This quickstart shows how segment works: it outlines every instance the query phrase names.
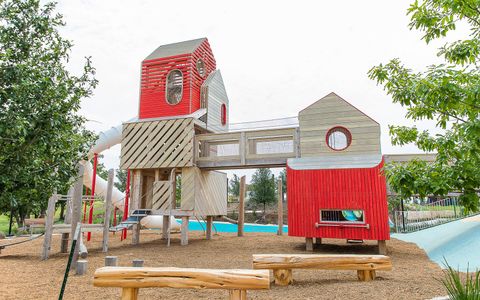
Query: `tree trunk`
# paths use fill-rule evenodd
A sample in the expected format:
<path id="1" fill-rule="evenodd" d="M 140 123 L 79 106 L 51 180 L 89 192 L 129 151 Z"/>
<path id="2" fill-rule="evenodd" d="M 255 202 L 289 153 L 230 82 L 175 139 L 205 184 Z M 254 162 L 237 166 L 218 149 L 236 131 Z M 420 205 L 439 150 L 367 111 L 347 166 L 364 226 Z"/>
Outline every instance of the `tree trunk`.
<path id="1" fill-rule="evenodd" d="M 62 201 L 60 204 L 60 220 L 62 220 L 63 221 L 65 217 L 64 215 L 65 209 L 65 203 L 67 202 Z"/>

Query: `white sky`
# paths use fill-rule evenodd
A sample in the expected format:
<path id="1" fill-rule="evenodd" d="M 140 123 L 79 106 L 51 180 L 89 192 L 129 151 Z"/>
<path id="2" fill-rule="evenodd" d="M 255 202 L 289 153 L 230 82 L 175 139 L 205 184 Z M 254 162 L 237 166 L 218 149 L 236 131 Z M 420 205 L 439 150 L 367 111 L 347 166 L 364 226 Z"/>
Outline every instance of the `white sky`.
<path id="1" fill-rule="evenodd" d="M 62 0 L 57 7 L 67 23 L 63 35 L 75 42 L 71 60 L 71 69 L 78 72 L 81 68 L 83 56 L 92 56 L 99 84 L 93 97 L 83 102 L 81 113 L 90 118 L 89 128 L 100 132 L 138 115 L 140 65 L 142 60 L 159 45 L 202 37 L 208 38 L 224 80 L 230 100 L 230 123 L 295 116 L 300 110 L 333 91 L 380 123 L 382 127 L 382 150 L 384 154 L 419 152 L 413 147 L 392 147 L 388 133 L 388 124 L 411 125 L 404 117 L 404 110 L 398 105 L 394 105 L 383 90 L 367 77 L 368 69 L 398 56 L 410 68 L 420 71 L 428 65 L 439 62 L 436 54 L 440 41 L 427 46 L 420 38 L 422 33 L 408 30 L 409 17 L 405 13 L 412 0 L 404 1 L 236 1 L 177 1 Z M 109 167 L 118 167 L 119 146 L 105 152 L 104 163 Z M 433 128 L 432 123 L 420 123 L 419 128 Z"/>

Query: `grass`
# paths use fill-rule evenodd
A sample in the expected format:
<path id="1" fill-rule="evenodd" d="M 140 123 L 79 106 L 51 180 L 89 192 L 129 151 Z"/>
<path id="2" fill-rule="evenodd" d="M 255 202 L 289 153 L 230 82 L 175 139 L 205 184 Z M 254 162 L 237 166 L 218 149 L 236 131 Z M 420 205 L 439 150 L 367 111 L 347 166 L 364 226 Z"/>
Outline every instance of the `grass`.
<path id="1" fill-rule="evenodd" d="M 6 234 L 8 234 L 9 224 L 9 216 L 7 215 L 0 215 L 0 232 L 2 232 Z M 12 227 L 12 232 L 14 227 L 15 228 L 16 228 L 16 224 L 14 220 Z"/>
<path id="2" fill-rule="evenodd" d="M 480 300 L 480 271 L 476 271 L 471 273 L 467 270 L 465 280 L 462 280 L 459 272 L 455 270 L 445 261 L 445 266 L 448 268 L 444 271 L 445 279 L 441 280 L 447 291 L 450 299 L 455 300 Z"/>

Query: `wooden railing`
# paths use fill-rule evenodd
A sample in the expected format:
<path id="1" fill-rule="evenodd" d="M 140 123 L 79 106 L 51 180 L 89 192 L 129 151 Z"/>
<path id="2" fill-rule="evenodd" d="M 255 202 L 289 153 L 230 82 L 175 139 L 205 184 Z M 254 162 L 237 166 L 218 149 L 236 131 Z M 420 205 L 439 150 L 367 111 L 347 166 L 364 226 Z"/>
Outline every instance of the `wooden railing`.
<path id="1" fill-rule="evenodd" d="M 247 290 L 270 289 L 269 270 L 229 270 L 207 269 L 183 268 L 164 267 L 160 268 L 146 267 L 104 267 L 96 270 L 93 283 L 97 287 L 117 287 L 122 288 L 122 300 L 133 300 L 138 298 L 139 288 L 146 288 L 162 287 L 177 288 L 202 289 L 220 289 L 229 290 L 231 300 L 235 300 L 246 299 Z"/>
<path id="2" fill-rule="evenodd" d="M 300 137 L 298 128 L 286 128 L 282 129 L 261 130 L 212 134 L 201 134 L 195 136 L 195 153 L 194 160 L 196 165 L 201 168 L 209 168 L 213 169 L 228 168 L 262 167 L 274 167 L 285 166 L 287 158 L 299 157 L 299 143 Z"/>

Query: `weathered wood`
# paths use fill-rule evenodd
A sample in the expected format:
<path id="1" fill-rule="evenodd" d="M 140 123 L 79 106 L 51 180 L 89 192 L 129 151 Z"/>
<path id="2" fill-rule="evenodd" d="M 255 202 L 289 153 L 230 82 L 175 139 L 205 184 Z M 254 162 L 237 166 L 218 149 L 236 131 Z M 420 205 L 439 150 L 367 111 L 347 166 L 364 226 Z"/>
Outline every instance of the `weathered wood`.
<path id="1" fill-rule="evenodd" d="M 315 238 L 315 245 L 321 245 L 322 243 L 322 238 Z"/>
<path id="2" fill-rule="evenodd" d="M 88 254 L 88 250 L 86 246 L 83 241 L 83 237 L 84 236 L 80 235 L 80 238 L 78 242 L 79 246 L 78 255 L 82 258 L 84 259 L 87 258 Z"/>
<path id="3" fill-rule="evenodd" d="M 277 234 L 279 235 L 283 235 L 283 192 L 282 187 L 283 189 L 282 183 L 282 179 L 280 178 L 277 183 L 278 199 L 278 206 L 277 211 L 278 209 L 277 215 L 278 229 Z"/>
<path id="4" fill-rule="evenodd" d="M 189 218 L 187 215 L 186 217 L 182 217 L 181 232 L 181 245 L 188 245 L 188 230 Z"/>
<path id="5" fill-rule="evenodd" d="M 246 300 L 247 298 L 247 291 L 245 290 L 230 290 L 229 293 L 229 300 Z"/>
<path id="6" fill-rule="evenodd" d="M 81 226 L 82 203 L 83 185 L 84 166 L 81 164 L 79 164 L 78 167 L 77 179 L 74 186 L 73 196 L 71 204 L 72 206 L 72 214 L 71 219 L 70 234 L 71 242 L 73 241 L 77 226 Z M 78 259 L 78 255 L 80 243 L 76 243 L 73 255 L 72 261 L 72 265 L 76 268 L 76 263 Z"/>
<path id="7" fill-rule="evenodd" d="M 44 260 L 48 259 L 50 248 L 51 250 L 51 243 L 53 231 L 53 227 L 55 211 L 55 204 L 57 200 L 57 196 L 55 192 L 49 199 L 47 208 L 45 229 L 44 240 L 42 251 L 42 259 Z"/>
<path id="8" fill-rule="evenodd" d="M 313 238 L 307 237 L 306 240 L 306 251 L 313 251 Z"/>
<path id="9" fill-rule="evenodd" d="M 345 255 L 341 254 L 260 254 L 256 255 L 253 255 L 253 269 L 292 269 L 296 268 L 305 269 L 343 270 L 392 270 L 392 265 L 390 257 L 382 255 L 359 255 L 349 254 Z"/>
<path id="10" fill-rule="evenodd" d="M 142 170 L 134 170 L 134 174 L 133 185 L 134 189 L 130 200 L 130 207 L 129 211 L 132 212 L 135 210 L 140 208 L 140 204 L 142 195 L 143 177 Z M 134 224 L 132 227 L 132 244 L 136 245 L 139 244 L 140 240 L 140 224 Z"/>
<path id="11" fill-rule="evenodd" d="M 94 286 L 101 287 L 139 288 L 162 287 L 180 288 L 221 289 L 227 289 L 232 290 L 241 289 L 246 290 L 269 289 L 269 270 L 251 270 L 229 269 L 225 270 L 211 269 L 181 268 L 166 267 L 162 268 L 145 267 L 141 268 L 127 267 L 104 267 L 96 270 L 93 282 Z"/>
<path id="12" fill-rule="evenodd" d="M 162 239 L 167 239 L 168 237 L 168 233 L 170 222 L 170 217 L 168 215 L 164 215 L 163 217 L 162 234 Z"/>
<path id="13" fill-rule="evenodd" d="M 137 288 L 123 288 L 122 290 L 122 294 L 121 299 L 124 300 L 137 300 L 138 298 L 139 289 Z"/>
<path id="14" fill-rule="evenodd" d="M 206 219 L 206 239 L 209 240 L 211 239 L 212 235 L 212 234 L 213 216 L 207 216 Z"/>
<path id="15" fill-rule="evenodd" d="M 371 281 L 375 279 L 376 278 L 376 274 L 375 270 L 357 270 L 357 276 L 360 281 Z"/>
<path id="16" fill-rule="evenodd" d="M 105 259 L 105 266 L 110 266 L 114 267 L 117 266 L 118 262 L 118 257 L 116 256 L 106 256 Z"/>
<path id="17" fill-rule="evenodd" d="M 68 253 L 69 235 L 69 233 L 62 233 L 61 238 L 60 252 L 63 253 Z"/>
<path id="18" fill-rule="evenodd" d="M 378 254 L 382 255 L 386 255 L 387 254 L 387 250 L 386 241 L 384 240 L 379 240 L 378 243 Z"/>
<path id="19" fill-rule="evenodd" d="M 105 206 L 104 227 L 103 234 L 102 247 L 102 251 L 107 253 L 108 249 L 109 233 L 110 223 L 110 219 L 112 211 L 112 198 L 114 179 L 114 170 L 110 169 L 108 173 L 107 190 L 107 192 L 105 200 Z"/>
<path id="20" fill-rule="evenodd" d="M 244 223 L 245 205 L 245 201 L 246 185 L 245 180 L 246 182 L 246 176 L 242 176 L 240 180 L 240 184 L 239 189 L 240 189 L 239 194 L 239 204 L 238 227 L 238 231 L 237 235 L 240 237 L 244 235 Z"/>
<path id="21" fill-rule="evenodd" d="M 285 286 L 286 286 L 293 283 L 293 273 L 291 269 L 274 269 L 273 272 L 275 283 L 276 285 Z"/>
<path id="22" fill-rule="evenodd" d="M 132 261 L 132 267 L 143 267 L 144 265 L 144 260 L 140 259 L 135 259 L 133 260 Z"/>
<path id="23" fill-rule="evenodd" d="M 88 267 L 88 261 L 86 260 L 78 260 L 76 263 L 76 275 L 85 275 L 87 273 Z"/>
<path id="24" fill-rule="evenodd" d="M 71 223 L 72 215 L 72 201 L 74 192 L 74 188 L 72 185 L 68 191 L 67 195 L 67 199 L 65 207 L 65 211 L 64 224 L 69 224 Z M 68 253 L 68 248 L 70 236 L 70 232 L 65 232 L 67 233 L 62 233 L 61 243 L 60 248 L 60 252 L 63 253 Z"/>

